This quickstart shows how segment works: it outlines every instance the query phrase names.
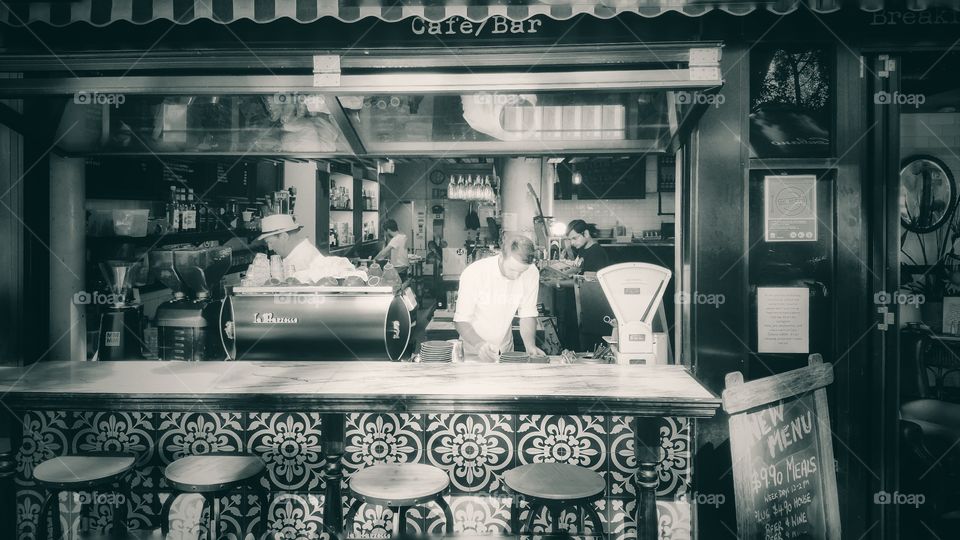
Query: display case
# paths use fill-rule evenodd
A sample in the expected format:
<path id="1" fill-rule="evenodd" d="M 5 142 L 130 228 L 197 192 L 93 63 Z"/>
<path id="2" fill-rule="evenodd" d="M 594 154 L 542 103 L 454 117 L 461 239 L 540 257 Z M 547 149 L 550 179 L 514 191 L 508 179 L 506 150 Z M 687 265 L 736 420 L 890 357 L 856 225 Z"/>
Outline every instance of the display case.
<path id="1" fill-rule="evenodd" d="M 343 256 L 359 256 L 368 255 L 367 251 L 373 251 L 380 236 L 380 185 L 377 171 L 356 165 L 352 166 L 337 162 L 328 164 L 329 170 L 318 170 L 318 181 L 321 186 L 326 186 L 325 200 L 318 202 L 318 239 L 324 234 L 328 235 L 327 252 L 332 255 Z"/>

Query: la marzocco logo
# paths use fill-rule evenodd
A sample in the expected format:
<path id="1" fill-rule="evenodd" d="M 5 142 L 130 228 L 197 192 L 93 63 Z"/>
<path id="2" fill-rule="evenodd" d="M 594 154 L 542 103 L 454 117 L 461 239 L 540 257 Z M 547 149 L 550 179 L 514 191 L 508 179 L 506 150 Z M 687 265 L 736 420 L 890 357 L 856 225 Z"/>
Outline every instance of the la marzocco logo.
<path id="1" fill-rule="evenodd" d="M 256 324 L 299 324 L 299 317 L 288 317 L 276 316 L 272 313 L 255 313 L 254 322 Z"/>

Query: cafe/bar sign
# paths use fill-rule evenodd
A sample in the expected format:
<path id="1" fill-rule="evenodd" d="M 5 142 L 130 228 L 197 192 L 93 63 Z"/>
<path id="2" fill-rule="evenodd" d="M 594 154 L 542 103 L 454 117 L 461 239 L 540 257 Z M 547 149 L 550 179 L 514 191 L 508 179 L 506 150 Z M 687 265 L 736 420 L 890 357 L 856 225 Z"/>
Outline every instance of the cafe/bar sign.
<path id="1" fill-rule="evenodd" d="M 764 181 L 764 235 L 766 242 L 814 242 L 818 240 L 816 175 L 781 175 L 779 176 L 765 176 Z"/>
<path id="2" fill-rule="evenodd" d="M 743 540 L 841 539 L 839 508 L 826 387 L 834 381 L 832 365 L 824 363 L 820 354 L 811 354 L 807 367 L 745 383 L 741 372 L 727 373 L 722 397 L 724 410 L 728 413 L 739 538 Z"/>
<path id="3" fill-rule="evenodd" d="M 477 22 L 461 16 L 454 16 L 441 21 L 432 21 L 419 17 L 410 18 L 410 30 L 415 35 L 425 35 L 443 37 L 468 37 L 479 38 L 484 37 L 511 36 L 537 34 L 544 22 L 538 17 L 534 16 L 524 20 L 513 20 L 501 15 L 495 15 Z"/>

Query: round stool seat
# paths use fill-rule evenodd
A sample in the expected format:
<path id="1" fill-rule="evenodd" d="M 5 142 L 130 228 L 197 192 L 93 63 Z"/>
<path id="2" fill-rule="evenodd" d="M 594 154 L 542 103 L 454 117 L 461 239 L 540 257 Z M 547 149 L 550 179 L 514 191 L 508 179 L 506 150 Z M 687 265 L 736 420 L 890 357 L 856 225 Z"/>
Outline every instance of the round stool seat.
<path id="1" fill-rule="evenodd" d="M 46 486 L 65 490 L 113 483 L 133 468 L 135 461 L 134 456 L 72 456 L 68 455 L 53 458 L 43 462 L 34 469 L 34 478 L 37 482 Z"/>
<path id="2" fill-rule="evenodd" d="M 377 465 L 363 469 L 352 476 L 349 485 L 352 492 L 359 498 L 387 506 L 411 506 L 434 499 L 449 487 L 450 481 L 446 471 L 429 465 L 409 463 L 411 464 L 387 464 Z"/>
<path id="3" fill-rule="evenodd" d="M 525 464 L 524 465 L 505 472 L 503 476 L 504 481 L 508 488 L 517 493 L 529 497 L 547 500 L 569 501 L 593 499 L 601 496 L 605 490 L 605 483 L 601 476 L 593 471 L 579 466 L 557 463 Z"/>
<path id="4" fill-rule="evenodd" d="M 261 475 L 265 470 L 265 464 L 259 457 L 246 455 L 195 455 L 179 459 L 168 465 L 164 472 L 167 481 L 175 488 L 183 492 L 202 493 L 225 491 L 247 483 Z"/>

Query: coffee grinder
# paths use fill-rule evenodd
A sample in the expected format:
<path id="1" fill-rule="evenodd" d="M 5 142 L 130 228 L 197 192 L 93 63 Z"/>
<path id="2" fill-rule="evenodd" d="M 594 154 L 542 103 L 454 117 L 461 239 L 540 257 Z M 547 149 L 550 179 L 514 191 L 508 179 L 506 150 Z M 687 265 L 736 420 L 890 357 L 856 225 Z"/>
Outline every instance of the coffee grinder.
<path id="1" fill-rule="evenodd" d="M 232 249 L 225 247 L 170 250 L 158 253 L 157 262 L 152 265 L 156 277 L 173 290 L 175 298 L 158 307 L 156 317 L 158 332 L 159 356 L 161 360 L 179 360 L 194 361 L 221 359 L 223 354 L 217 330 L 221 300 L 215 299 L 220 280 L 230 267 L 232 260 Z"/>
<path id="2" fill-rule="evenodd" d="M 109 300 L 101 311 L 97 358 L 102 361 L 142 359 L 143 329 L 143 305 L 132 299 L 132 291 L 136 276 L 142 267 L 142 261 L 109 260 L 100 264 L 100 268 L 109 289 Z"/>

